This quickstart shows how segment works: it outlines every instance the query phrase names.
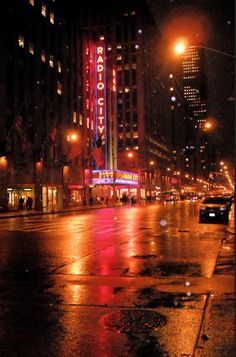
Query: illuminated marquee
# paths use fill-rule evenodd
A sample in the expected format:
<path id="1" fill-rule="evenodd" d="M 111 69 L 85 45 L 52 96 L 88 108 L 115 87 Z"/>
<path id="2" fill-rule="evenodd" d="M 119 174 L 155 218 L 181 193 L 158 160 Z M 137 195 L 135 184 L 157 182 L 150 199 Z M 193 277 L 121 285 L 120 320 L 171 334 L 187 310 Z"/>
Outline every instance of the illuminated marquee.
<path id="1" fill-rule="evenodd" d="M 96 185 L 105 184 L 125 185 L 138 186 L 138 174 L 136 173 L 122 171 L 116 170 L 93 170 L 92 173 L 92 184 Z"/>
<path id="2" fill-rule="evenodd" d="M 104 45 L 97 45 L 96 50 L 96 57 L 97 79 L 97 127 L 98 135 L 104 135 L 105 133 L 105 122 L 106 116 L 105 95 L 105 62 Z"/>

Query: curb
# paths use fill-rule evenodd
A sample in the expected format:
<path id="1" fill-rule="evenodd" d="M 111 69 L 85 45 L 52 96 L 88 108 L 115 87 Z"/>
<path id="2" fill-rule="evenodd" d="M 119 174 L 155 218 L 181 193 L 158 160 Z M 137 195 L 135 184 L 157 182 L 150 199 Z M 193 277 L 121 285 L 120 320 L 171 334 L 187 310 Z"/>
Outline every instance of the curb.
<path id="1" fill-rule="evenodd" d="M 90 206 L 71 209 L 46 211 L 47 212 L 26 212 L 21 214 L 19 213 L 11 213 L 13 214 L 7 213 L 9 214 L 0 213 L 0 219 L 15 218 L 20 218 L 32 216 L 46 215 L 51 214 L 58 214 L 69 213 L 89 210 L 106 208 L 123 207 L 118 205 L 116 206 L 97 206 L 99 207 L 94 206 Z"/>

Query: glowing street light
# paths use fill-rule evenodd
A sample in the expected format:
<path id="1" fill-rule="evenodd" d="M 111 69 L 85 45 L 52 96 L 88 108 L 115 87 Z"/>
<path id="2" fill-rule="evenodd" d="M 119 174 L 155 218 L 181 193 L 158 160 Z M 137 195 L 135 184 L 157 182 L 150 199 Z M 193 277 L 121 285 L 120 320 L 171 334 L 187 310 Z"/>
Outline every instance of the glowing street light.
<path id="1" fill-rule="evenodd" d="M 181 55 L 184 53 L 188 46 L 188 42 L 186 38 L 179 38 L 181 39 L 177 39 L 175 44 L 174 47 L 174 51 L 177 55 Z M 212 48 L 198 44 L 194 45 L 199 48 L 200 48 L 208 50 L 217 54 L 220 54 L 229 57 L 234 58 L 234 55 L 230 54 L 230 53 L 214 49 L 215 48 Z"/>
<path id="2" fill-rule="evenodd" d="M 71 133 L 70 131 L 67 135 L 67 141 L 70 142 L 77 142 L 78 140 L 78 133 L 77 133 L 73 131 Z"/>
<path id="3" fill-rule="evenodd" d="M 188 43 L 186 39 L 178 39 L 175 44 L 174 48 L 174 52 L 178 55 L 180 55 L 184 53 L 188 45 Z"/>
<path id="4" fill-rule="evenodd" d="M 210 129 L 212 126 L 212 124 L 208 122 L 205 123 L 205 128 L 208 129 Z"/>

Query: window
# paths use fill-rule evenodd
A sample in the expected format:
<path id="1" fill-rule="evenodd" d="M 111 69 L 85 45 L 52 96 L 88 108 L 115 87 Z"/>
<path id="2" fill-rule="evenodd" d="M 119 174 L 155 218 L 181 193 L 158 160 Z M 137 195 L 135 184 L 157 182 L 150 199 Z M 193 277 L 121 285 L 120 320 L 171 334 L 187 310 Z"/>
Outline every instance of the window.
<path id="1" fill-rule="evenodd" d="M 72 120 L 73 118 L 73 123 L 76 123 L 77 121 L 77 115 L 76 111 L 73 111 L 73 116 Z"/>
<path id="2" fill-rule="evenodd" d="M 61 63 L 62 62 L 58 61 L 57 66 L 58 72 L 61 73 Z"/>
<path id="3" fill-rule="evenodd" d="M 46 16 L 46 6 L 43 2 L 42 4 L 41 13 L 45 18 Z"/>
<path id="4" fill-rule="evenodd" d="M 61 95 L 62 93 L 62 85 L 60 81 L 57 81 L 57 94 Z"/>
<path id="5" fill-rule="evenodd" d="M 79 115 L 79 123 L 81 126 L 83 122 L 82 119 L 83 118 L 81 112 Z"/>
<path id="6" fill-rule="evenodd" d="M 44 62 L 46 62 L 46 55 L 45 50 L 42 50 L 41 53 L 41 60 Z"/>
<path id="7" fill-rule="evenodd" d="M 50 12 L 50 23 L 53 24 L 54 24 L 54 14 L 51 10 Z"/>
<path id="8" fill-rule="evenodd" d="M 33 56 L 34 52 L 34 46 L 32 42 L 30 42 L 29 45 L 29 54 L 30 52 Z"/>
<path id="9" fill-rule="evenodd" d="M 18 43 L 19 47 L 24 48 L 24 36 L 23 35 L 19 35 L 18 39 Z"/>
<path id="10" fill-rule="evenodd" d="M 49 62 L 50 67 L 53 68 L 54 66 L 54 59 L 53 55 L 50 55 Z"/>

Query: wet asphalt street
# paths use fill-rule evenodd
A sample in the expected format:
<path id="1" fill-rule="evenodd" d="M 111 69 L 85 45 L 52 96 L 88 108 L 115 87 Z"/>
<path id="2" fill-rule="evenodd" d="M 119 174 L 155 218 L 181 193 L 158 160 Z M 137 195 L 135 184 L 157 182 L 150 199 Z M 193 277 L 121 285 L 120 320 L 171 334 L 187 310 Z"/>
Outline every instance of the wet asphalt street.
<path id="1" fill-rule="evenodd" d="M 234 355 L 233 345 L 234 339 L 234 236 L 228 229 L 232 224 L 233 216 L 229 225 L 215 224 L 198 224 L 199 203 L 191 202 L 178 202 L 164 204 L 164 203 L 106 208 L 69 213 L 1 219 L 0 224 L 0 356 L 52 356 L 63 357 L 84 356 L 88 357 L 183 356 L 230 357 Z"/>

